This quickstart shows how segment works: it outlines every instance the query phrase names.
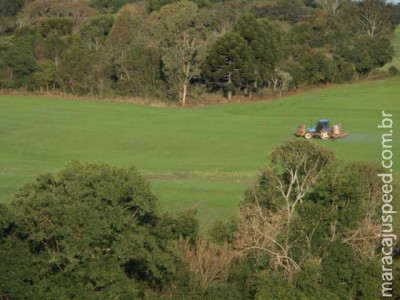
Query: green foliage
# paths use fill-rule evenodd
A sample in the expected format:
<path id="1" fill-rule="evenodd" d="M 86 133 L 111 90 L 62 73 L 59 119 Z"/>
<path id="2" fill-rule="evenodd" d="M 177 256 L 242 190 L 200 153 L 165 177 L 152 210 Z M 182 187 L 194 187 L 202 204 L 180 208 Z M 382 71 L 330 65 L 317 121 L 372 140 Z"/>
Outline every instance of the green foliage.
<path id="1" fill-rule="evenodd" d="M 263 171 L 255 188 L 247 192 L 242 205 L 234 242 L 244 251 L 248 252 L 248 257 L 270 259 L 269 270 L 273 269 L 271 277 L 259 282 L 256 298 L 263 299 L 329 299 L 352 299 L 359 298 L 376 299 L 379 295 L 379 262 L 376 258 L 377 243 L 376 239 L 380 218 L 379 207 L 381 188 L 376 179 L 376 174 L 384 172 L 371 164 L 358 162 L 348 163 L 338 162 L 331 150 L 305 140 L 295 140 L 283 144 L 270 153 L 270 166 Z M 289 262 L 296 261 L 298 268 L 292 273 L 291 264 L 280 264 L 281 257 L 288 257 Z M 274 276 L 286 275 L 283 283 L 276 284 Z"/>
<path id="2" fill-rule="evenodd" d="M 35 46 L 35 55 L 38 60 L 42 60 L 46 59 L 51 60 L 57 65 L 61 54 L 71 46 L 79 42 L 77 36 L 72 35 L 72 31 L 73 23 L 72 19 L 66 18 L 47 18 L 42 21 L 38 29 Z"/>
<path id="3" fill-rule="evenodd" d="M 11 45 L 7 45 L 4 54 L 4 60 L 0 61 L 3 71 L 7 74 L 9 74 L 8 78 L 4 78 L 3 86 L 7 88 L 15 88 L 26 87 L 30 85 L 31 81 L 31 76 L 36 69 L 36 62 L 33 56 L 33 44 L 35 39 L 31 34 L 27 33 L 28 34 L 23 34 L 17 39 L 13 41 Z"/>
<path id="4" fill-rule="evenodd" d="M 120 55 L 120 53 L 126 50 L 126 48 L 134 42 L 135 33 L 143 24 L 139 21 L 144 17 L 141 13 L 134 5 L 124 5 L 118 12 L 115 16 L 113 24 L 110 30 L 107 35 L 106 44 L 107 48 L 114 53 L 115 58 L 118 59 Z"/>
<path id="5" fill-rule="evenodd" d="M 9 233 L 12 228 L 14 224 L 14 217 L 12 213 L 9 209 L 5 204 L 0 203 L 0 242 L 2 242 Z"/>
<path id="6" fill-rule="evenodd" d="M 129 0 L 90 0 L 90 2 L 91 6 L 97 9 L 102 13 L 104 13 L 111 14 L 116 12 L 122 7 L 127 4 L 133 2 Z"/>
<path id="7" fill-rule="evenodd" d="M 249 86 L 251 82 L 254 82 L 254 58 L 250 47 L 246 43 L 243 37 L 237 33 L 233 32 L 224 35 L 217 40 L 212 46 L 208 54 L 206 62 L 204 67 L 205 73 L 210 83 L 215 86 L 221 87 L 228 96 L 229 100 L 232 94 L 236 89 L 240 89 Z"/>
<path id="8" fill-rule="evenodd" d="M 381 170 L 366 163 L 354 162 L 355 163 L 334 165 L 320 181 L 316 186 L 312 196 L 313 199 L 323 207 L 330 208 L 330 212 L 325 214 L 326 219 L 332 218 L 338 221 L 340 230 L 349 230 L 355 228 L 362 217 L 366 215 L 368 211 L 372 209 L 371 213 L 374 219 L 378 217 L 376 204 L 380 187 L 378 182 L 376 182 L 375 177 Z"/>
<path id="9" fill-rule="evenodd" d="M 103 49 L 102 60 L 98 61 L 99 65 L 104 67 L 98 73 L 106 75 L 103 82 L 109 85 L 116 94 L 126 96 L 133 95 L 148 98 L 163 95 L 165 82 L 161 81 L 161 67 L 159 55 L 154 46 L 149 38 L 149 20 L 147 11 L 143 5 L 130 4 L 122 7 L 116 16 L 113 25 L 106 38 Z M 94 45 L 94 50 L 101 48 L 101 39 L 96 38 Z"/>
<path id="10" fill-rule="evenodd" d="M 175 3 L 178 1 L 172 0 L 152 0 L 148 1 L 148 8 L 149 12 L 157 11 L 163 6 L 169 4 Z"/>
<path id="11" fill-rule="evenodd" d="M 188 87 L 192 79 L 200 77 L 201 71 L 201 64 L 205 56 L 209 31 L 209 17 L 206 10 L 200 11 L 196 3 L 188 1 L 183 1 L 163 6 L 158 12 L 151 13 L 151 31 L 154 36 L 159 42 L 159 49 L 163 66 L 163 72 L 168 83 L 170 98 L 178 98 L 183 105 L 185 104 Z"/>
<path id="12" fill-rule="evenodd" d="M 70 35 L 72 33 L 73 21 L 69 18 L 46 18 L 41 22 L 39 30 L 40 35 L 45 38 L 49 37 L 53 35 L 60 36 Z"/>
<path id="13" fill-rule="evenodd" d="M 273 74 L 276 66 L 280 60 L 281 56 L 279 44 L 277 36 L 277 31 L 274 27 L 270 25 L 268 21 L 264 19 L 257 19 L 251 14 L 243 14 L 236 23 L 234 27 L 234 31 L 237 32 L 246 40 L 247 44 L 251 49 L 254 57 L 255 65 L 255 73 L 257 77 L 257 81 L 259 85 L 265 85 Z"/>
<path id="14" fill-rule="evenodd" d="M 138 297 L 143 289 L 147 287 L 161 289 L 174 278 L 180 260 L 175 241 L 182 235 L 193 235 L 198 226 L 186 227 L 190 223 L 194 224 L 193 215 L 188 215 L 183 218 L 172 219 L 171 226 L 164 226 L 158 208 L 157 200 L 150 190 L 148 182 L 133 168 L 125 169 L 113 168 L 105 164 L 95 163 L 87 164 L 74 161 L 67 164 L 64 170 L 55 175 L 47 174 L 39 176 L 35 183 L 26 185 L 19 190 L 12 205 L 12 212 L 15 216 L 5 211 L 0 221 L 1 227 L 1 274 L 7 274 L 14 280 L 1 280 L 1 293 L 14 298 L 29 293 L 30 297 L 37 298 L 71 297 L 88 298 L 133 297 Z M 184 232 L 176 228 L 186 228 Z M 29 282 L 29 288 L 23 288 Z"/>
<path id="15" fill-rule="evenodd" d="M 317 262 L 310 261 L 304 265 L 302 270 L 297 273 L 294 278 L 293 283 L 298 291 L 305 295 L 300 299 L 320 300 L 338 300 L 340 299 L 335 293 L 328 290 L 328 289 L 321 285 L 322 273 L 322 266 Z"/>
<path id="16" fill-rule="evenodd" d="M 180 0 L 149 0 L 148 3 L 148 8 L 149 12 L 157 11 L 161 9 L 160 8 L 166 5 L 176 3 L 182 1 Z M 200 8 L 204 7 L 209 6 L 209 0 L 193 0 L 195 1 L 190 1 L 196 3 Z"/>
<path id="17" fill-rule="evenodd" d="M 236 229 L 236 222 L 235 218 L 232 218 L 226 221 L 217 221 L 212 227 L 209 231 L 208 234 L 212 242 L 222 244 L 227 243 L 231 244 L 234 240 L 234 234 Z"/>
<path id="18" fill-rule="evenodd" d="M 381 282 L 380 277 L 380 272 L 378 262 L 371 261 L 360 264 L 356 259 L 352 250 L 347 246 L 339 242 L 335 242 L 331 246 L 322 261 L 323 270 L 322 279 L 322 284 L 336 294 L 341 299 L 352 299 L 356 298 L 363 299 L 375 299 L 379 298 L 380 292 L 380 286 Z"/>
<path id="19" fill-rule="evenodd" d="M 80 45 L 75 45 L 62 52 L 59 58 L 56 79 L 57 84 L 62 87 L 66 92 L 77 95 L 84 95 L 93 93 L 92 83 L 97 79 L 93 77 L 92 67 L 93 55 L 85 48 Z"/>
<path id="20" fill-rule="evenodd" d="M 111 15 L 99 15 L 90 19 L 89 23 L 83 26 L 82 32 L 83 36 L 83 40 L 84 40 L 89 44 L 89 48 L 98 51 L 105 41 L 112 27 L 115 18 Z"/>
<path id="21" fill-rule="evenodd" d="M 267 5 L 260 7 L 255 7 L 251 10 L 253 14 L 258 17 L 266 17 L 272 20 L 286 21 L 292 23 L 292 24 L 300 21 L 306 17 L 309 14 L 310 10 L 309 8 L 302 5 L 302 1 L 294 0 L 282 0 L 275 3 Z"/>
<path id="22" fill-rule="evenodd" d="M 23 8 L 25 0 L 0 0 L 0 16 L 16 16 L 19 11 Z"/>
<path id="23" fill-rule="evenodd" d="M 395 76 L 399 74 L 399 73 L 398 69 L 394 66 L 391 66 L 389 69 L 389 73 L 391 76 Z"/>
<path id="24" fill-rule="evenodd" d="M 188 210 L 179 212 L 174 215 L 166 214 L 162 215 L 162 217 L 159 222 L 160 232 L 168 232 L 172 235 L 168 238 L 175 239 L 182 238 L 187 239 L 190 243 L 194 243 L 198 238 L 197 234 L 199 230 L 199 226 L 198 222 L 195 218 L 196 212 L 195 210 Z"/>
<path id="25" fill-rule="evenodd" d="M 279 299 L 296 300 L 300 298 L 300 294 L 291 283 L 286 280 L 282 277 L 278 275 L 272 274 L 272 275 L 267 272 L 262 272 L 259 277 L 259 282 L 257 290 L 255 297 L 256 300 L 272 300 Z"/>
<path id="26" fill-rule="evenodd" d="M 367 75 L 376 68 L 381 67 L 387 62 L 391 61 L 393 54 L 393 49 L 390 44 L 390 41 L 386 39 L 382 39 L 374 38 L 367 36 L 362 36 L 347 42 L 342 48 L 338 49 L 339 53 L 346 60 L 354 65 L 357 72 L 361 75 Z"/>
<path id="27" fill-rule="evenodd" d="M 48 89 L 50 85 L 54 84 L 55 82 L 55 77 L 57 72 L 57 68 L 53 61 L 49 60 L 39 60 L 41 61 L 37 61 L 37 65 L 36 70 L 33 75 L 33 78 L 34 86 L 42 88 L 45 87 Z"/>
<path id="28" fill-rule="evenodd" d="M 33 53 L 35 63 L 52 60 L 57 67 L 61 53 L 74 44 L 79 44 L 90 49 L 82 60 L 83 64 L 89 63 L 92 70 L 83 81 L 88 88 L 71 88 L 70 84 L 64 80 L 52 85 L 53 90 L 77 94 L 137 96 L 146 98 L 179 99 L 183 105 L 187 98 L 198 99 L 200 94 L 222 90 L 230 99 L 232 94 L 241 92 L 246 95 L 282 92 L 303 86 L 345 82 L 350 80 L 367 77 L 392 59 L 393 52 L 389 41 L 392 37 L 398 14 L 398 6 L 373 0 L 360 3 L 344 2 L 332 12 L 308 0 L 288 0 L 264 3 L 223 2 L 203 0 L 190 1 L 160 0 L 150 0 L 145 3 L 123 0 L 77 1 L 15 1 L 1 0 L 0 13 L 4 15 L 0 22 L 0 35 L 12 35 L 17 41 L 21 25 L 27 23 L 26 27 L 38 32 Z M 9 89 L 18 88 L 43 89 L 49 79 L 29 78 L 33 71 L 27 57 L 21 58 L 22 62 L 2 67 L 3 73 L 1 87 Z M 238 45 L 219 45 L 220 54 L 209 43 L 219 44 L 226 34 L 238 33 L 245 41 L 247 49 L 241 40 Z M 236 55 L 235 63 L 230 63 L 232 54 L 236 50 L 244 54 Z M 230 64 L 233 70 L 227 70 L 223 65 Z M 44 77 L 41 69 L 35 77 Z M 198 92 L 191 90 L 192 85 L 196 87 Z M 98 82 L 92 77 L 100 77 Z M 89 69 L 82 65 L 83 70 Z"/>
<path id="29" fill-rule="evenodd" d="M 330 149 L 322 145 L 317 144 L 300 139 L 295 140 L 286 142 L 274 150 L 270 155 L 273 168 L 275 168 L 279 171 L 285 170 L 292 170 L 299 169 L 297 176 L 305 176 L 308 169 L 316 173 L 321 171 L 324 167 L 334 159 L 334 152 Z"/>
<path id="30" fill-rule="evenodd" d="M 113 89 L 119 94 L 124 96 L 135 95 L 146 98 L 157 96 L 163 97 L 163 92 L 165 91 L 164 84 L 161 79 L 162 75 L 161 68 L 157 53 L 152 49 L 144 45 L 134 45 L 127 49 L 126 56 L 122 61 L 115 61 L 114 76 L 118 77 L 119 72 L 119 80 L 112 85 Z M 122 72 L 123 69 L 126 72 Z"/>

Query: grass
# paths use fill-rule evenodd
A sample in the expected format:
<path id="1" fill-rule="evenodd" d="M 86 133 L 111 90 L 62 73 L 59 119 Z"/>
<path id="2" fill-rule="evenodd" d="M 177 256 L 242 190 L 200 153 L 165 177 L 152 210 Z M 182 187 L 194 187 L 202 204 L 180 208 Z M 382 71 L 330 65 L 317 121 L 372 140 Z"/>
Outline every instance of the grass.
<path id="1" fill-rule="evenodd" d="M 56 171 L 71 159 L 90 161 L 104 161 L 112 165 L 124 167 L 134 165 L 151 180 L 153 189 L 165 209 L 171 211 L 195 207 L 203 226 L 208 227 L 216 220 L 235 215 L 245 189 L 253 184 L 260 169 L 267 164 L 267 154 L 284 141 L 292 139 L 298 125 L 314 123 L 320 118 L 329 118 L 332 123 L 342 123 L 344 131 L 350 131 L 350 135 L 342 140 L 317 141 L 335 150 L 339 158 L 347 161 L 362 160 L 380 163 L 382 129 L 376 127 L 381 121 L 381 110 L 392 113 L 394 121 L 394 172 L 400 174 L 400 141 L 399 137 L 400 111 L 399 99 L 400 89 L 400 77 L 394 77 L 387 80 L 344 85 L 315 91 L 277 100 L 211 106 L 197 109 L 159 108 L 120 103 L 105 103 L 90 101 L 76 101 L 35 97 L 0 96 L 0 201 L 7 202 L 12 199 L 12 193 L 25 183 L 33 180 L 39 173 Z"/>

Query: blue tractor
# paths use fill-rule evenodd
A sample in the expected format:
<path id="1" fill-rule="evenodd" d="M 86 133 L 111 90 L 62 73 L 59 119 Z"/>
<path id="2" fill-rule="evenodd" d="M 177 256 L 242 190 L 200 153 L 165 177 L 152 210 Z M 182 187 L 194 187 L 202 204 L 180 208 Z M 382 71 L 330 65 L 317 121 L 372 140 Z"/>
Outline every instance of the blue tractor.
<path id="1" fill-rule="evenodd" d="M 306 126 L 304 125 L 299 126 L 297 134 L 299 136 L 303 136 L 307 139 L 310 139 L 314 137 L 318 137 L 321 139 L 326 140 L 330 138 L 337 138 L 342 137 L 345 135 L 342 131 L 341 128 L 341 124 L 337 125 L 336 125 L 332 128 L 329 123 L 329 119 L 320 119 L 318 122 L 316 127 L 311 127 L 306 129 Z"/>

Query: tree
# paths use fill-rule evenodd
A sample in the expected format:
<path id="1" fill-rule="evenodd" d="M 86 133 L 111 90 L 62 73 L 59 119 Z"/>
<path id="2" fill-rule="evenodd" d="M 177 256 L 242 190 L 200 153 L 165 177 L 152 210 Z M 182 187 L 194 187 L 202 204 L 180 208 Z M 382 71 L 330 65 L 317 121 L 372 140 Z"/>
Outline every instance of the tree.
<path id="1" fill-rule="evenodd" d="M 199 238 L 193 246 L 186 240 L 181 240 L 180 246 L 184 258 L 190 263 L 190 268 L 194 273 L 201 286 L 208 288 L 217 282 L 224 282 L 227 280 L 232 263 L 238 256 L 236 252 L 231 249 L 230 245 L 226 244 L 221 245 L 210 242 L 203 238 Z"/>
<path id="2" fill-rule="evenodd" d="M 322 8 L 323 11 L 328 14 L 335 15 L 338 9 L 341 4 L 342 0 L 315 0 L 315 3 Z"/>
<path id="3" fill-rule="evenodd" d="M 313 201 L 318 205 L 316 207 L 323 216 L 323 222 L 329 230 L 328 237 L 328 241 L 332 242 L 337 238 L 344 244 L 351 247 L 354 256 L 361 260 L 370 259 L 374 258 L 375 253 L 377 246 L 377 238 L 380 231 L 378 210 L 380 198 L 380 188 L 379 184 L 374 177 L 381 172 L 379 169 L 366 163 L 356 162 L 352 163 L 333 166 L 315 187 L 312 197 Z"/>
<path id="4" fill-rule="evenodd" d="M 379 290 L 378 274 L 380 261 L 376 259 L 379 248 L 380 216 L 379 204 L 381 192 L 381 187 L 374 177 L 383 171 L 376 166 L 361 162 L 345 163 L 336 160 L 331 150 L 303 140 L 297 140 L 285 143 L 272 152 L 270 157 L 271 167 L 263 171 L 255 188 L 247 191 L 240 208 L 240 215 L 235 232 L 234 244 L 237 250 L 247 254 L 248 260 L 255 259 L 260 266 L 260 270 L 268 271 L 272 278 L 267 278 L 259 284 L 257 294 L 260 298 L 266 297 L 268 291 L 296 299 L 301 296 L 312 299 L 339 299 L 360 297 L 370 299 L 378 298 Z M 283 276 L 288 282 L 277 285 L 272 283 L 275 276 Z"/>
<path id="5" fill-rule="evenodd" d="M 46 174 L 39 176 L 35 182 L 26 185 L 17 192 L 15 199 L 11 204 L 9 213 L 0 206 L 0 262 L 0 293 L 11 298 L 21 297 L 36 298 L 111 298 L 117 296 L 123 298 L 140 298 L 145 289 L 161 290 L 173 280 L 178 269 L 183 267 L 178 250 L 179 231 L 170 231 L 182 227 L 179 220 L 170 218 L 172 224 L 165 228 L 160 221 L 164 219 L 160 214 L 156 197 L 150 191 L 149 184 L 134 168 L 122 169 L 99 163 L 82 163 L 74 161 L 67 164 L 65 168 L 56 174 Z M 3 277 L 6 273 L 12 280 Z"/>
<path id="6" fill-rule="evenodd" d="M 302 257 L 297 255 L 293 252 L 295 246 L 298 242 L 298 238 L 293 238 L 296 218 L 298 214 L 298 207 L 301 206 L 326 167 L 334 158 L 333 152 L 327 148 L 302 140 L 295 140 L 283 144 L 271 153 L 271 168 L 265 169 L 259 179 L 259 184 L 254 192 L 248 192 L 245 200 L 241 207 L 241 218 L 236 236 L 236 246 L 242 251 L 252 251 L 266 253 L 270 256 L 270 268 L 276 270 L 283 270 L 287 279 L 292 279 L 295 272 L 299 271 Z"/>
<path id="7" fill-rule="evenodd" d="M 92 83 L 98 79 L 94 77 L 92 70 L 94 55 L 81 45 L 77 44 L 72 46 L 61 54 L 58 65 L 56 77 L 56 81 L 59 87 L 65 91 L 77 95 L 93 94 L 93 88 Z"/>
<path id="8" fill-rule="evenodd" d="M 36 62 L 33 56 L 33 47 L 35 40 L 34 36 L 29 32 L 20 32 L 12 44 L 8 46 L 4 54 L 3 62 L 1 60 L 2 67 L 2 71 L 4 74 L 8 74 L 7 78 L 4 78 L 4 86 L 8 88 L 15 88 L 28 87 L 31 82 L 31 75 L 35 72 L 36 68 Z"/>
<path id="9" fill-rule="evenodd" d="M 99 50 L 104 43 L 113 25 L 114 19 L 112 15 L 100 15 L 92 18 L 87 24 L 83 26 L 82 32 L 83 36 L 83 40 L 85 40 L 88 47 L 91 50 L 99 51 Z"/>
<path id="10" fill-rule="evenodd" d="M 0 16 L 16 16 L 19 11 L 23 8 L 24 4 L 25 1 L 23 0 L 12 0 L 14 1 L 8 0 L 0 0 Z"/>
<path id="11" fill-rule="evenodd" d="M 90 5 L 100 11 L 101 13 L 110 14 L 116 13 L 120 8 L 127 4 L 131 3 L 133 1 L 127 0 L 90 0 Z"/>
<path id="12" fill-rule="evenodd" d="M 256 293 L 255 298 L 257 300 L 265 300 L 284 299 L 291 300 L 300 299 L 301 295 L 290 282 L 286 281 L 284 277 L 274 274 L 271 275 L 266 272 L 262 272 L 259 277 L 259 282 Z"/>
<path id="13" fill-rule="evenodd" d="M 224 35 L 215 42 L 208 53 L 204 68 L 205 75 L 210 83 L 215 86 L 220 87 L 223 89 L 227 96 L 228 100 L 230 100 L 235 89 L 247 87 L 255 80 L 254 75 L 254 58 L 250 47 L 246 43 L 242 36 L 235 32 L 231 32 Z"/>
<path id="14" fill-rule="evenodd" d="M 45 18 L 41 23 L 38 30 L 38 33 L 36 38 L 35 53 L 37 59 L 48 59 L 53 60 L 56 66 L 58 66 L 59 60 L 61 53 L 67 49 L 73 42 L 74 37 L 72 35 L 73 21 L 68 18 Z"/>
<path id="15" fill-rule="evenodd" d="M 368 36 L 360 36 L 356 38 L 349 41 L 336 51 L 348 62 L 354 65 L 355 69 L 359 75 L 365 77 L 370 75 L 376 68 L 381 67 L 386 63 L 392 60 L 393 54 L 393 48 L 390 44 L 390 41 L 386 39 L 375 38 Z"/>
<path id="16" fill-rule="evenodd" d="M 93 9 L 83 2 L 75 2 L 77 1 L 69 2 L 60 2 L 52 0 L 37 0 L 32 2 L 27 3 L 24 11 L 25 15 L 29 19 L 31 23 L 36 24 L 40 22 L 44 18 L 71 18 L 73 21 L 74 27 L 78 32 L 82 25 L 91 17 L 96 13 Z"/>
<path id="17" fill-rule="evenodd" d="M 79 32 L 83 24 L 87 22 L 87 20 L 95 14 L 95 11 L 84 3 L 82 2 L 65 2 L 61 3 L 55 3 L 51 6 L 50 11 L 50 15 L 53 17 L 63 17 L 72 18 L 74 22 L 74 28 Z"/>
<path id="18" fill-rule="evenodd" d="M 45 87 L 47 92 L 52 84 L 53 88 L 54 88 L 55 81 L 55 77 L 57 72 L 57 68 L 53 61 L 49 60 L 39 60 L 41 61 L 37 61 L 37 66 L 36 70 L 33 75 L 33 77 L 34 85 L 42 90 Z"/>
<path id="19" fill-rule="evenodd" d="M 163 6 L 158 12 L 153 12 L 151 15 L 152 24 L 151 29 L 155 39 L 159 40 L 159 47 L 163 66 L 163 70 L 171 92 L 173 96 L 178 96 L 182 105 L 185 105 L 188 88 L 192 79 L 200 76 L 201 72 L 201 65 L 205 56 L 208 37 L 207 27 L 209 26 L 206 11 L 199 11 L 198 6 L 193 2 L 183 1 Z"/>
<path id="20" fill-rule="evenodd" d="M 245 40 L 247 44 L 251 49 L 254 57 L 255 77 L 255 88 L 259 85 L 266 85 L 273 75 L 276 67 L 280 59 L 279 43 L 276 34 L 276 29 L 272 27 L 266 19 L 257 19 L 251 14 L 243 14 L 236 23 L 234 27 L 234 31 L 239 33 Z"/>
<path id="21" fill-rule="evenodd" d="M 122 7 L 115 18 L 115 21 L 108 35 L 104 45 L 104 52 L 105 60 L 110 66 L 110 77 L 113 81 L 112 86 L 116 93 L 123 95 L 135 95 L 147 98 L 159 94 L 164 91 L 161 76 L 160 58 L 157 50 L 156 41 L 150 38 L 149 19 L 144 3 L 137 3 Z"/>
<path id="22" fill-rule="evenodd" d="M 16 24 L 16 19 L 17 14 L 21 11 L 24 5 L 25 0 L 0 0 L 0 36 L 4 33 L 9 32 L 9 33 L 13 31 Z"/>
<path id="23" fill-rule="evenodd" d="M 107 48 L 116 56 L 124 56 L 128 47 L 137 41 L 138 32 L 143 28 L 145 22 L 141 22 L 146 18 L 147 13 L 143 11 L 142 7 L 131 4 L 130 5 L 126 5 L 121 8 L 116 15 L 114 21 L 112 28 L 111 28 L 107 37 L 106 44 Z"/>
<path id="24" fill-rule="evenodd" d="M 133 80 L 132 68 L 135 68 L 128 57 L 128 53 L 135 47 L 143 48 L 148 46 L 146 38 L 148 34 L 148 15 L 144 6 L 139 4 L 130 4 L 122 7 L 117 14 L 113 25 L 109 33 L 105 42 L 106 51 L 109 55 L 111 63 L 114 69 L 116 78 L 119 82 L 123 82 Z"/>
<path id="25" fill-rule="evenodd" d="M 375 37 L 376 36 L 381 37 L 385 37 L 390 28 L 390 12 L 388 7 L 386 7 L 385 3 L 378 0 L 363 0 L 362 4 L 358 18 L 359 28 L 360 33 L 365 34 L 371 37 Z"/>
<path id="26" fill-rule="evenodd" d="M 341 299 L 353 299 L 357 298 L 370 300 L 379 299 L 381 291 L 381 280 L 379 280 L 381 276 L 379 261 L 373 261 L 361 262 L 356 260 L 352 251 L 351 248 L 337 241 L 331 244 L 331 246 L 322 260 L 323 271 L 321 280 L 323 286 L 335 292 L 336 295 Z"/>

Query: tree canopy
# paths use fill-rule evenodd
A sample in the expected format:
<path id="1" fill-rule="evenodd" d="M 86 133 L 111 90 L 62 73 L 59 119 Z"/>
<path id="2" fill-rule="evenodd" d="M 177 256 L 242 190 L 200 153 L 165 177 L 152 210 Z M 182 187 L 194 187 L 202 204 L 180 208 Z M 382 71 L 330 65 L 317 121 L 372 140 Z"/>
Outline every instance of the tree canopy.
<path id="1" fill-rule="evenodd" d="M 10 209 L 2 205 L 0 238 L 1 272 L 0 292 L 12 298 L 64 298 L 113 298 L 116 294 L 120 297 L 136 298 L 142 295 L 146 286 L 161 289 L 173 279 L 181 261 L 177 249 L 177 238 L 186 236 L 183 231 L 190 228 L 179 229 L 179 222 L 171 217 L 167 217 L 170 226 L 161 226 L 166 216 L 161 215 L 156 197 L 150 191 L 149 184 L 134 168 L 122 169 L 99 163 L 82 163 L 74 161 L 67 164 L 65 168 L 56 174 L 45 174 L 38 177 L 35 182 L 25 186 L 18 191 Z"/>
<path id="2" fill-rule="evenodd" d="M 169 1 L 147 0 L 141 3 L 123 0 L 77 1 L 38 0 L 32 1 L 5 1 L 0 1 L 0 51 L 4 60 L 0 58 L 0 66 L 4 71 L 0 78 L 0 89 L 23 89 L 33 91 L 65 92 L 78 95 L 140 97 L 146 100 L 190 102 L 207 99 L 210 94 L 219 93 L 229 98 L 235 95 L 250 97 L 254 95 L 279 94 L 309 85 L 317 85 L 369 78 L 393 58 L 393 50 L 390 43 L 395 27 L 399 22 L 400 6 L 375 0 L 353 1 L 294 1 L 288 0 L 264 3 L 253 1 Z M 78 45 L 82 48 L 79 54 L 83 66 L 73 65 L 84 71 L 84 75 L 64 71 L 71 68 L 65 60 L 65 65 L 59 68 L 61 53 Z M 32 41 L 32 49 L 23 51 L 25 55 L 16 55 L 12 46 L 20 47 L 28 35 Z M 49 73 L 52 69 L 46 60 L 54 61 L 55 73 L 44 76 L 43 65 Z M 239 50 L 244 53 L 233 58 L 232 53 Z M 40 65 L 39 73 L 35 73 L 35 64 Z M 388 76 L 397 72 L 394 66 Z M 247 47 L 242 43 L 236 35 L 240 35 Z M 86 82 L 81 86 L 76 86 L 79 81 Z M 239 42 L 236 47 L 230 43 Z"/>

